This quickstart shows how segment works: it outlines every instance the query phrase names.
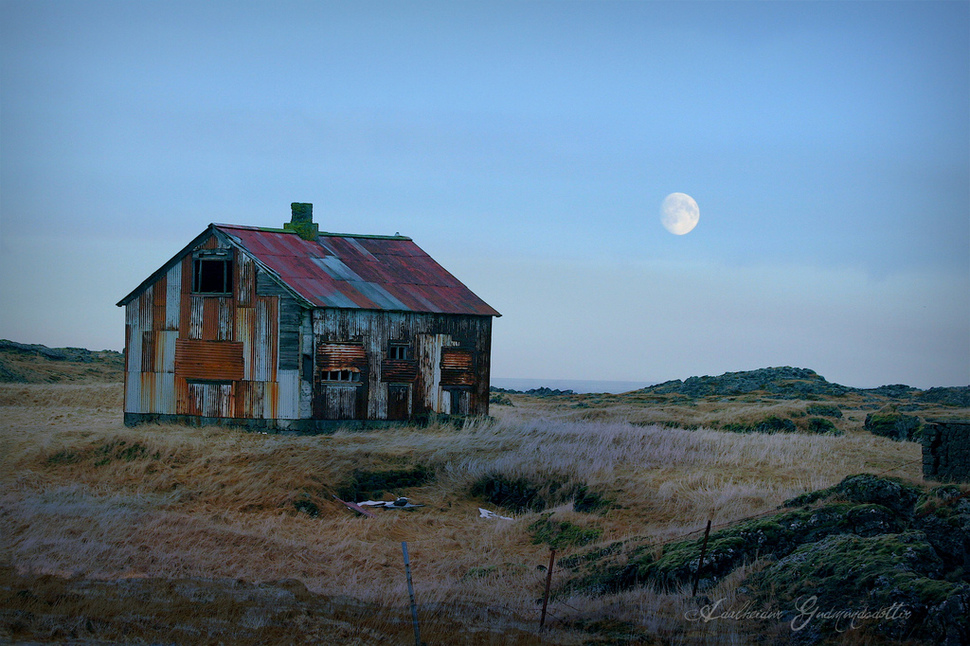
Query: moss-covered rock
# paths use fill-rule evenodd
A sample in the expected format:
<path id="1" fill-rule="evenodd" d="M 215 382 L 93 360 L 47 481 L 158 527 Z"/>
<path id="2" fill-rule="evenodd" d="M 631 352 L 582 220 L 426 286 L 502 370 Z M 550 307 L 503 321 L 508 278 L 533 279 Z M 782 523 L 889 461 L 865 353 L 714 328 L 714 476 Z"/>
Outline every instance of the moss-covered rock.
<path id="1" fill-rule="evenodd" d="M 917 502 L 923 494 L 923 490 L 916 485 L 908 484 L 897 478 L 880 477 L 869 474 L 857 474 L 845 478 L 838 484 L 828 488 L 804 494 L 784 502 L 783 507 L 796 507 L 809 505 L 819 501 L 839 499 L 860 503 L 873 503 L 881 505 L 901 514 L 912 515 Z"/>
<path id="2" fill-rule="evenodd" d="M 700 590 L 709 589 L 741 565 L 760 561 L 764 566 L 742 583 L 755 607 L 770 607 L 784 614 L 791 643 L 813 644 L 829 640 L 851 620 L 880 638 L 956 645 L 970 643 L 967 612 L 970 607 L 970 497 L 963 489 L 950 485 L 930 490 L 896 479 L 863 474 L 847 477 L 837 485 L 790 499 L 776 515 L 746 521 L 711 533 L 700 577 Z M 658 547 L 641 538 L 610 544 L 559 561 L 571 576 L 560 592 L 581 590 L 590 593 L 616 592 L 642 584 L 669 590 L 690 586 L 700 561 L 701 542 L 699 538 Z M 796 631 L 793 623 L 812 609 L 813 615 Z"/>
<path id="3" fill-rule="evenodd" d="M 799 643 L 814 643 L 851 627 L 861 628 L 895 639 L 913 638 L 943 643 L 956 638 L 955 644 L 967 643 L 967 616 L 943 616 L 944 605 L 965 608 L 970 600 L 970 584 L 942 581 L 945 565 L 922 532 L 909 531 L 869 537 L 848 534 L 832 536 L 800 547 L 788 556 L 767 566 L 747 579 L 745 583 L 755 604 L 773 606 L 784 613 L 784 621 L 791 625 Z"/>
<path id="4" fill-rule="evenodd" d="M 888 508 L 872 503 L 860 504 L 842 502 L 811 509 L 798 509 L 767 518 L 753 520 L 711 533 L 700 575 L 700 589 L 707 589 L 738 567 L 764 557 L 783 558 L 803 544 L 813 542 L 834 534 L 850 533 L 867 536 L 900 530 L 904 526 L 898 515 Z M 571 583 L 571 588 L 598 591 L 615 591 L 647 583 L 661 589 L 672 590 L 691 583 L 698 569 L 702 544 L 700 540 L 670 543 L 659 554 L 647 548 L 634 548 L 625 564 L 613 567 L 609 562 L 610 552 L 602 552 L 606 559 L 593 557 L 585 561 L 577 560 L 567 563 L 578 576 Z"/>
<path id="5" fill-rule="evenodd" d="M 875 434 L 899 441 L 913 441 L 919 439 L 922 425 L 919 417 L 898 412 L 897 406 L 891 406 L 878 412 L 867 414 L 864 424 L 865 429 Z"/>

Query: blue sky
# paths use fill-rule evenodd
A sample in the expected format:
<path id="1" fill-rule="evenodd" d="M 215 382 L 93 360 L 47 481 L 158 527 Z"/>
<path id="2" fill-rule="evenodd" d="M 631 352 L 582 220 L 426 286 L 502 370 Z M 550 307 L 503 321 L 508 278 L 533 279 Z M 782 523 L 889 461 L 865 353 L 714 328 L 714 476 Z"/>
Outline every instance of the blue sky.
<path id="1" fill-rule="evenodd" d="M 778 365 L 811 367 L 831 380 L 855 386 L 907 383 L 921 387 L 970 384 L 970 3 L 498 2 L 1 2 L 0 7 L 0 336 L 26 342 L 121 349 L 123 313 L 113 304 L 213 221 L 276 227 L 289 218 L 289 202 L 311 201 L 321 230 L 408 235 L 494 307 L 493 377 L 653 381 Z M 659 224 L 660 203 L 671 192 L 689 193 L 700 206 L 700 222 L 689 235 L 673 236 Z"/>

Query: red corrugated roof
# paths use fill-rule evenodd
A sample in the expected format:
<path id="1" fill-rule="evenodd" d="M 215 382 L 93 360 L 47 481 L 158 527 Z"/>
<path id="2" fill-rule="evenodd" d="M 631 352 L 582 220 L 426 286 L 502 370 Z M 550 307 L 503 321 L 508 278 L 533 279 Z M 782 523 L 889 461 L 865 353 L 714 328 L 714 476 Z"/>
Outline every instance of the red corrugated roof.
<path id="1" fill-rule="evenodd" d="M 216 224 L 214 228 L 224 234 L 272 271 L 281 282 L 315 307 L 348 308 L 494 316 L 500 315 L 436 262 L 407 237 L 391 237 L 323 234 L 315 241 L 304 240 L 293 232 L 232 225 Z"/>

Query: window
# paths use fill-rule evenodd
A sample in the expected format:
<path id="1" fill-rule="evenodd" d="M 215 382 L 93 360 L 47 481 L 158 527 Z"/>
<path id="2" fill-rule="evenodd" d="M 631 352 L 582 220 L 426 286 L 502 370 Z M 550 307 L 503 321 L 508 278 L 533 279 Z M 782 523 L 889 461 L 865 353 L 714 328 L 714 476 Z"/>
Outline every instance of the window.
<path id="1" fill-rule="evenodd" d="M 193 272 L 193 284 L 192 289 L 193 293 L 208 294 L 228 294 L 232 292 L 232 260 L 224 256 L 199 256 L 194 259 Z"/>
<path id="2" fill-rule="evenodd" d="M 388 351 L 388 359 L 395 360 L 404 360 L 408 359 L 408 346 L 404 345 L 390 345 Z"/>
<path id="3" fill-rule="evenodd" d="M 337 382 L 360 382 L 360 372 L 351 370 L 330 370 L 322 372 L 322 378 L 324 381 Z"/>

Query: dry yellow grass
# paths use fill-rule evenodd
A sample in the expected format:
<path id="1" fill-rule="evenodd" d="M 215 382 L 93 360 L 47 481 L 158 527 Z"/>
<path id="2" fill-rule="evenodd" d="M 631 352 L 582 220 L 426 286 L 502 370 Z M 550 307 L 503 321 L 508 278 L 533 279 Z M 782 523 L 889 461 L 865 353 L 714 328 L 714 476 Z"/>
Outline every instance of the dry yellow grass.
<path id="1" fill-rule="evenodd" d="M 749 435 L 637 425 L 625 421 L 630 410 L 599 415 L 600 421 L 576 418 L 586 411 L 518 400 L 518 407 L 494 407 L 495 423 L 474 422 L 461 429 L 439 426 L 305 436 L 264 435 L 234 429 L 152 425 L 129 429 L 120 424 L 120 386 L 0 386 L 0 527 L 0 562 L 30 575 L 53 574 L 91 580 L 139 578 L 271 581 L 296 578 L 315 594 L 367 604 L 368 611 L 347 624 L 373 635 L 342 638 L 344 643 L 373 643 L 410 634 L 400 541 L 408 541 L 427 643 L 584 643 L 590 621 L 616 622 L 670 641 L 748 640 L 732 624 L 698 625 L 683 620 L 691 601 L 684 595 L 661 595 L 646 589 L 600 598 L 573 597 L 550 605 L 552 627 L 539 638 L 536 632 L 548 547 L 533 544 L 528 526 L 540 516 L 528 512 L 509 522 L 478 518 L 478 503 L 467 495 L 472 481 L 487 473 L 532 476 L 555 473 L 611 495 L 622 506 L 603 515 L 575 514 L 567 503 L 553 510 L 557 517 L 602 530 L 602 542 L 638 536 L 661 542 L 701 529 L 710 517 L 717 525 L 773 509 L 787 497 L 831 485 L 852 473 L 879 472 L 920 480 L 919 446 L 852 431 L 841 437 L 791 434 Z M 432 468 L 438 476 L 434 483 L 399 492 L 426 506 L 413 512 L 380 511 L 375 519 L 358 518 L 331 498 L 337 486 L 355 469 L 388 468 L 419 464 Z M 295 500 L 311 501 L 321 512 L 316 519 L 294 510 Z M 731 595 L 736 579 L 722 582 L 721 595 Z"/>

